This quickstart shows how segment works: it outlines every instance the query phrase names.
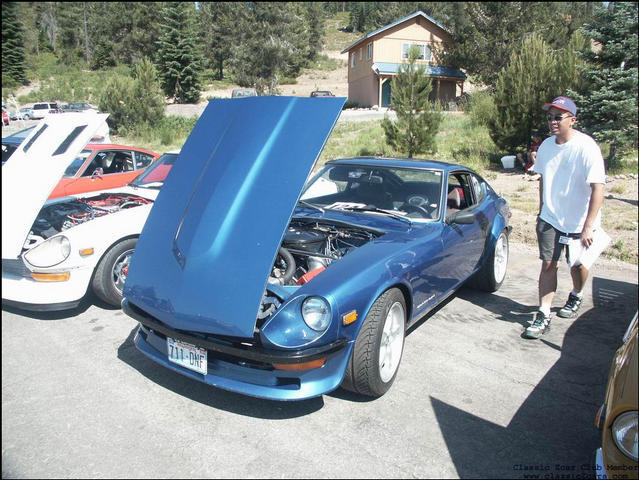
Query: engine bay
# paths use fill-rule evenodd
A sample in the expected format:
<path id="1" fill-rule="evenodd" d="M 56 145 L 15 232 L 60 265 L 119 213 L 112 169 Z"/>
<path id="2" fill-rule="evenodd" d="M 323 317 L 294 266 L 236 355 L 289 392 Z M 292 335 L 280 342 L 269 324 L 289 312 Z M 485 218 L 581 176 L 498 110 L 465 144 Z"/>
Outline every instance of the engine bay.
<path id="1" fill-rule="evenodd" d="M 75 226 L 105 215 L 111 214 L 121 210 L 131 208 L 150 203 L 152 200 L 134 195 L 119 193 L 109 194 L 105 193 L 96 196 L 56 202 L 45 206 L 41 209 L 33 225 L 24 248 L 28 249 L 33 247 L 52 236 Z"/>
<path id="2" fill-rule="evenodd" d="M 278 252 L 268 280 L 269 285 L 299 286 L 306 284 L 329 267 L 333 262 L 337 261 L 353 250 L 382 235 L 381 233 L 359 227 L 323 222 L 296 219 L 289 224 Z M 267 285 L 267 290 L 264 294 L 258 314 L 258 320 L 263 320 L 272 314 L 284 300 L 269 290 Z"/>

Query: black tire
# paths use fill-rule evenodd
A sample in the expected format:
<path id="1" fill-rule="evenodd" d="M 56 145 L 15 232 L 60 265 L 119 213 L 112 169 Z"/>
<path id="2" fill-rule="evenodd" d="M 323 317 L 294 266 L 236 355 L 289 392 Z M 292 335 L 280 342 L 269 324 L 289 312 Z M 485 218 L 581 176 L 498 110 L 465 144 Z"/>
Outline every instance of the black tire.
<path id="1" fill-rule="evenodd" d="M 473 288 L 489 292 L 496 292 L 501 286 L 506 276 L 507 265 L 509 254 L 509 247 L 507 231 L 505 229 L 499 236 L 491 253 L 480 270 L 472 277 L 469 283 Z"/>
<path id="2" fill-rule="evenodd" d="M 30 118 L 31 117 L 27 114 L 23 115 L 23 120 L 29 120 Z"/>
<path id="3" fill-rule="evenodd" d="M 102 300 L 111 305 L 120 307 L 122 299 L 122 290 L 126 276 L 129 262 L 137 242 L 137 238 L 129 238 L 116 244 L 108 250 L 99 263 L 95 271 L 92 283 L 92 287 L 95 294 Z"/>
<path id="4" fill-rule="evenodd" d="M 354 349 L 348 364 L 342 387 L 346 389 L 366 396 L 379 397 L 388 391 L 395 379 L 401 362 L 404 344 L 406 325 L 406 307 L 404 297 L 399 289 L 393 288 L 383 293 L 374 303 L 365 319 L 354 345 Z M 395 335 L 387 335 L 389 327 L 393 327 Z M 380 360 L 380 355 L 384 355 L 384 362 Z M 388 342 L 389 338 L 395 341 Z"/>

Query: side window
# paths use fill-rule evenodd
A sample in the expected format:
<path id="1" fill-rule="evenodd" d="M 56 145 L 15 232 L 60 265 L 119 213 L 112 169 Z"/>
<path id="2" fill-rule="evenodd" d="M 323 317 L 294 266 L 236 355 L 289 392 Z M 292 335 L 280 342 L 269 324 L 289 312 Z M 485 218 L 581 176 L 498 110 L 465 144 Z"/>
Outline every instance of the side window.
<path id="1" fill-rule="evenodd" d="M 154 157 L 148 154 L 138 152 L 134 152 L 136 162 L 136 169 L 142 169 L 146 167 L 152 163 Z"/>
<path id="2" fill-rule="evenodd" d="M 109 153 L 109 157 L 107 161 L 109 164 L 104 169 L 104 173 L 107 174 L 120 173 L 133 170 L 133 161 L 131 152 L 121 151 L 113 151 Z"/>
<path id="3" fill-rule="evenodd" d="M 107 152 L 98 152 L 85 170 L 82 174 L 82 178 L 83 177 L 91 176 L 97 168 L 104 168 L 104 164 L 106 163 L 106 156 Z"/>
<path id="4" fill-rule="evenodd" d="M 471 180 L 469 180 L 470 174 L 464 173 L 454 173 L 449 176 L 449 181 L 447 189 L 447 216 L 460 210 L 468 208 L 476 204 L 474 200 L 474 195 L 471 191 Z"/>
<path id="5" fill-rule="evenodd" d="M 484 190 L 481 185 L 483 182 L 474 175 L 470 175 L 471 186 L 476 202 L 474 203 L 479 203 L 483 200 L 484 196 Z"/>

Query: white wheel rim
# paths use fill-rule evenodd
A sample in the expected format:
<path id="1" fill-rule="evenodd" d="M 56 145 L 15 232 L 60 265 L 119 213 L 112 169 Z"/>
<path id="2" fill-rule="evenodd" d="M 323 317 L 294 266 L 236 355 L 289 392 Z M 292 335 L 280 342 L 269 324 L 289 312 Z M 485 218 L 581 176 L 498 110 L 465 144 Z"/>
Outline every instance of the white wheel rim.
<path id="1" fill-rule="evenodd" d="M 508 246 L 506 238 L 504 234 L 501 234 L 497 241 L 495 246 L 494 263 L 494 272 L 495 280 L 498 284 L 504 279 L 506 272 L 507 268 L 508 252 Z"/>
<path id="2" fill-rule="evenodd" d="M 385 320 L 379 351 L 379 371 L 382 382 L 386 383 L 392 379 L 400 363 L 403 346 L 405 316 L 403 307 L 400 302 L 395 302 L 391 307 Z"/>

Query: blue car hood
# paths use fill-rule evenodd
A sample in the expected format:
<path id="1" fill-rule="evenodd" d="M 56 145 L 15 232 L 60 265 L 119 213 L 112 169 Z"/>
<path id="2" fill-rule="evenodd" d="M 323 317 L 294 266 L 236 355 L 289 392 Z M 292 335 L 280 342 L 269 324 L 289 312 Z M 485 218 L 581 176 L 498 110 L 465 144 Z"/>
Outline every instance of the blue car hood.
<path id="1" fill-rule="evenodd" d="M 239 99 L 215 99 L 210 101 L 181 150 L 180 157 L 167 178 L 143 229 L 133 256 L 123 293 L 128 300 L 173 328 L 240 337 L 253 337 L 257 313 L 270 271 L 286 228 L 300 195 L 303 186 L 340 114 L 345 98 L 250 97 Z"/>

